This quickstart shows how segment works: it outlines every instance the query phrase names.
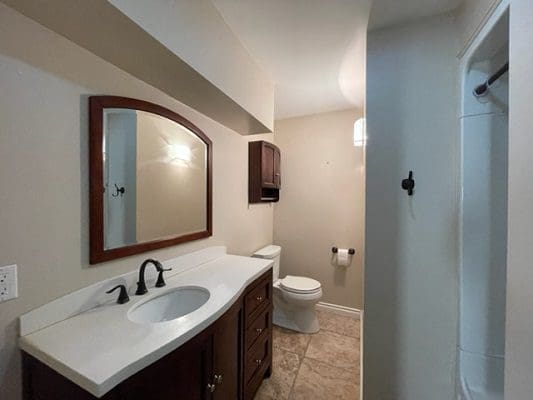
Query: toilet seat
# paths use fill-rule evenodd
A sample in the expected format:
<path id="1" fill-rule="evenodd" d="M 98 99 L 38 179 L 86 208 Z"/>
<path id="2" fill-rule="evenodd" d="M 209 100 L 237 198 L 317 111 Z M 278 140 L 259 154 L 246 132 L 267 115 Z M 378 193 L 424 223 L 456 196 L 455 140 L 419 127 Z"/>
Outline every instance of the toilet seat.
<path id="1" fill-rule="evenodd" d="M 311 278 L 305 277 L 288 275 L 284 278 L 279 280 L 281 288 L 286 291 L 293 293 L 300 294 L 308 294 L 317 292 L 321 290 L 321 286 L 320 282 Z"/>

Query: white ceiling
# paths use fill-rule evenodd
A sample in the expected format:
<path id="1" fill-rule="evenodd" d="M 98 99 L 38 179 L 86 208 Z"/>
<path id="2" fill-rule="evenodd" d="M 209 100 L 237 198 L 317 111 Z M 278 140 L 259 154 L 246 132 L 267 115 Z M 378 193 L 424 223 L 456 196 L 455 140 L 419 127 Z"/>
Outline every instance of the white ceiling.
<path id="1" fill-rule="evenodd" d="M 212 0 L 228 24 L 259 64 L 271 77 L 276 85 L 275 98 L 275 118 L 279 119 L 328 111 L 362 106 L 364 97 L 364 40 L 369 10 L 369 0 Z"/>
<path id="2" fill-rule="evenodd" d="M 464 1 L 462 0 L 374 0 L 370 16 L 369 27 L 371 30 L 399 24 L 421 18 L 440 14 L 454 10 Z"/>
<path id="3" fill-rule="evenodd" d="M 364 77 L 366 32 L 372 0 L 212 0 L 229 26 L 258 63 L 273 80 L 276 86 L 275 97 L 275 120 L 297 116 L 355 107 L 362 108 L 364 103 Z M 461 0 L 374 0 L 371 19 L 372 28 L 378 28 L 448 11 L 457 7 Z"/>

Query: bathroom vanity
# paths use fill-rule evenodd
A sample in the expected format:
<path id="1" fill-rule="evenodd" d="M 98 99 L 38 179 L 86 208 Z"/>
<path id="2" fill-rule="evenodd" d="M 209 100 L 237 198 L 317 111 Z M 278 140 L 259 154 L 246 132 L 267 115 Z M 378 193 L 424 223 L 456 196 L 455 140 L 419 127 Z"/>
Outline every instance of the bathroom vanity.
<path id="1" fill-rule="evenodd" d="M 210 262 L 169 278 L 163 293 L 182 286 L 189 287 L 192 283 L 206 287 L 210 293 L 210 299 L 195 312 L 175 320 L 152 324 L 135 323 L 125 318 L 116 318 L 115 327 L 109 317 L 134 310 L 137 296 L 132 296 L 132 302 L 125 304 L 106 304 L 22 337 L 24 394 L 25 399 L 156 399 L 221 399 L 252 399 L 264 378 L 270 376 L 272 365 L 272 263 L 245 257 L 225 255 Z M 149 285 L 149 291 L 153 293 L 158 290 Z M 137 304 L 146 303 L 145 298 Z"/>

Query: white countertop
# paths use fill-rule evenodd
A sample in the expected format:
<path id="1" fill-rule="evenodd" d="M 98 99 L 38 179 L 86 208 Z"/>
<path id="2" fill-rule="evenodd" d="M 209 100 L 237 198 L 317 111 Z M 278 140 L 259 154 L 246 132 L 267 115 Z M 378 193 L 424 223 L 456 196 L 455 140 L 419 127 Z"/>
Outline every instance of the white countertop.
<path id="1" fill-rule="evenodd" d="M 94 308 L 20 338 L 20 347 L 25 351 L 95 396 L 100 397 L 126 379 L 174 350 L 205 329 L 227 311 L 248 285 L 271 267 L 273 261 L 232 255 L 225 255 L 166 279 L 167 286 L 160 288 L 148 287 L 149 292 L 142 296 L 130 295 L 130 302 L 120 305 L 115 303 L 107 304 Z M 176 320 L 151 324 L 136 323 L 128 320 L 127 311 L 136 304 L 174 288 L 187 285 L 202 286 L 210 291 L 210 299 L 197 310 Z"/>

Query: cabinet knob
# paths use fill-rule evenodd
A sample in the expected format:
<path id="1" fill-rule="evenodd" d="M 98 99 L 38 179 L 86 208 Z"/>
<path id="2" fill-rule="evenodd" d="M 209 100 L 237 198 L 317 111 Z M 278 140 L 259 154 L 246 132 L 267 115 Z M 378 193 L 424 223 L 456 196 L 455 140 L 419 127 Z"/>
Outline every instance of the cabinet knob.
<path id="1" fill-rule="evenodd" d="M 254 330 L 258 333 L 262 333 L 263 329 L 264 328 L 257 328 Z"/>
<path id="2" fill-rule="evenodd" d="M 263 297 L 262 296 L 259 296 L 255 299 L 259 302 L 262 302 L 263 301 Z"/>
<path id="3" fill-rule="evenodd" d="M 261 365 L 262 364 L 262 360 L 261 359 L 257 359 L 255 360 L 256 364 Z"/>
<path id="4" fill-rule="evenodd" d="M 207 384 L 207 388 L 212 394 L 216 389 L 216 385 L 214 384 Z"/>
<path id="5" fill-rule="evenodd" d="M 214 380 L 217 384 L 221 384 L 223 382 L 223 378 L 222 374 L 215 374 L 214 376 Z"/>

